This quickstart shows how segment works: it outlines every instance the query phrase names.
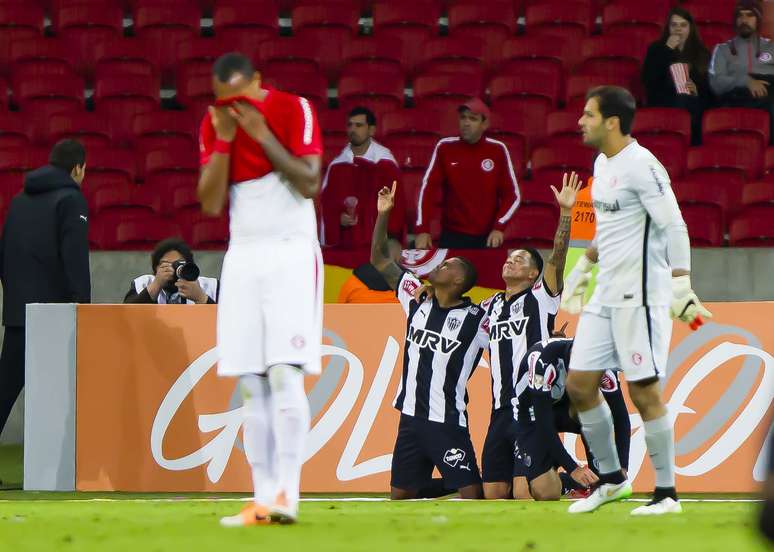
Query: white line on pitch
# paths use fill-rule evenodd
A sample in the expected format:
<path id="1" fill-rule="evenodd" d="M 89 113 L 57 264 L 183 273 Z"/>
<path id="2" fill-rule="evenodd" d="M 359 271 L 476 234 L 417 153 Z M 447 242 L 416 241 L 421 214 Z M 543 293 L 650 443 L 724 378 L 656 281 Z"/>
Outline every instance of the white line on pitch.
<path id="1" fill-rule="evenodd" d="M 32 497 L 19 499 L 0 499 L 0 503 L 37 502 L 123 502 L 156 503 L 197 502 L 246 502 L 252 499 L 251 497 L 239 497 L 187 498 L 183 497 L 167 498 L 84 498 L 52 499 L 48 498 L 38 499 Z M 389 498 L 383 497 L 309 497 L 300 499 L 303 502 L 389 502 Z M 749 498 L 730 499 L 700 498 L 682 498 L 681 502 L 692 503 L 754 503 L 761 502 L 761 499 Z M 649 502 L 649 499 L 643 498 L 641 499 L 629 499 L 625 502 Z M 470 502 L 466 499 L 452 498 L 445 501 L 462 502 Z M 434 499 L 415 499 L 408 502 L 430 501 Z"/>

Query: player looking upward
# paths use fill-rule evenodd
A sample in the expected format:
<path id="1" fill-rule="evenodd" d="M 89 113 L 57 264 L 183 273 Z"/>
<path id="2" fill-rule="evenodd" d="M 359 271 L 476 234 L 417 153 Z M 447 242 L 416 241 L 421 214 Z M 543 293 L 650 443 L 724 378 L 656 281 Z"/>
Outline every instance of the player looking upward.
<path id="1" fill-rule="evenodd" d="M 570 235 L 571 211 L 582 183 L 575 172 L 564 175 L 561 191 L 552 188 L 560 209 L 560 216 L 554 240 L 554 247 L 544 267 L 540 253 L 534 249 L 517 249 L 509 253 L 501 271 L 506 289 L 481 303 L 490 320 L 489 351 L 492 381 L 492 412 L 482 455 L 482 466 L 485 498 L 494 499 L 511 498 L 516 490 L 513 478 L 513 439 L 517 375 L 520 364 L 529 347 L 551 336 L 563 286 L 563 276 Z"/>
<path id="2" fill-rule="evenodd" d="M 307 99 L 262 86 L 260 75 L 245 56 L 232 52 L 219 58 L 213 66 L 213 85 L 216 101 L 202 121 L 200 136 L 201 166 L 198 193 L 204 213 L 219 215 L 228 195 L 230 204 L 230 239 L 222 270 L 220 299 L 217 316 L 218 375 L 238 377 L 244 404 L 244 448 L 252 473 L 255 500 L 239 514 L 221 519 L 223 526 L 239 526 L 278 521 L 286 524 L 297 519 L 300 477 L 310 413 L 303 383 L 304 373 L 320 373 L 322 266 L 313 200 L 320 188 L 321 137 L 314 112 Z"/>
<path id="3" fill-rule="evenodd" d="M 632 511 L 632 515 L 657 515 L 682 511 L 675 489 L 674 446 L 673 425 L 661 396 L 659 380 L 665 374 L 672 326 L 670 316 L 692 324 L 712 315 L 701 304 L 691 287 L 689 237 L 665 168 L 650 151 L 641 146 L 630 135 L 636 108 L 635 100 L 629 91 L 619 87 L 605 86 L 589 90 L 583 113 L 579 121 L 584 143 L 599 150 L 594 166 L 594 180 L 591 194 L 596 217 L 596 236 L 567 279 L 562 305 L 569 312 L 581 311 L 588 275 L 594 262 L 600 263 L 595 291 L 580 317 L 570 363 L 567 390 L 579 416 L 585 438 L 599 463 L 600 485 L 590 496 L 571 505 L 569 513 L 591 512 L 605 503 L 628 497 L 631 493 L 631 485 L 621 468 L 613 439 L 613 422 L 610 409 L 600 395 L 599 386 L 604 371 L 620 369 L 624 372 L 630 395 L 644 422 L 645 441 L 655 472 L 655 491 L 651 502 Z"/>
<path id="4" fill-rule="evenodd" d="M 427 276 L 434 289 L 434 296 L 415 299 L 413 294 L 422 284 L 415 276 L 401 270 L 389 253 L 387 228 L 394 201 L 395 183 L 391 189 L 383 188 L 379 193 L 377 204 L 378 214 L 374 229 L 371 253 L 371 262 L 395 291 L 407 317 L 407 330 L 401 379 L 394 406 L 402 412 L 392 461 L 391 499 L 417 498 L 433 485 L 432 474 L 434 466 L 438 469 L 447 489 L 458 489 L 462 498 L 482 498 L 481 480 L 468 428 L 466 385 L 488 341 L 485 311 L 463 295 L 474 286 L 477 278 L 476 270 L 469 261 L 459 257 L 447 259 Z"/>

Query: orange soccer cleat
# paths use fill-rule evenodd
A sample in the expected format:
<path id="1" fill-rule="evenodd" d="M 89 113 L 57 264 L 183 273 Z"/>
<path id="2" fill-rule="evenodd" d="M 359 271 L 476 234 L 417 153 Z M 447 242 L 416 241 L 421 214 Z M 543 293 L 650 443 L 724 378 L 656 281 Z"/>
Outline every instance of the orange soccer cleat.
<path id="1" fill-rule="evenodd" d="M 220 525 L 224 527 L 243 527 L 259 525 L 269 525 L 271 522 L 268 516 L 268 511 L 265 507 L 256 505 L 253 501 L 244 507 L 240 513 L 232 516 L 224 517 L 220 519 Z"/>

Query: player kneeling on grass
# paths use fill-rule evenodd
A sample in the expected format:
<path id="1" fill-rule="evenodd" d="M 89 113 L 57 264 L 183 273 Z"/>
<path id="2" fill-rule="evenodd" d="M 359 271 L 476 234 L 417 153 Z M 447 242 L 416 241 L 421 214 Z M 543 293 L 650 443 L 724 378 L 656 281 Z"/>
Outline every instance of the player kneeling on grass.
<path id="1" fill-rule="evenodd" d="M 394 182 L 391 190 L 384 187 L 379 193 L 377 205 L 378 214 L 374 229 L 370 262 L 384 277 L 391 288 L 395 290 L 408 319 L 403 366 L 398 393 L 393 406 L 402 412 L 392 461 L 391 484 L 391 499 L 404 499 L 437 496 L 445 493 L 441 482 L 432 478 L 433 468 L 438 469 L 448 490 L 459 489 L 460 497 L 475 499 L 483 497 L 481 479 L 468 428 L 466 385 L 488 342 L 487 324 L 484 309 L 475 305 L 465 295 L 475 284 L 478 275 L 470 262 L 458 257 L 447 259 L 429 274 L 428 278 L 434 289 L 434 297 L 415 298 L 414 293 L 422 284 L 418 279 L 398 266 L 389 253 L 387 227 L 394 201 L 395 187 Z"/>
<path id="2" fill-rule="evenodd" d="M 537 500 L 558 500 L 562 494 L 571 497 L 584 497 L 598 482 L 598 472 L 592 456 L 586 446 L 589 467 L 578 465 L 564 447 L 558 433 L 581 434 L 581 428 L 565 388 L 573 340 L 566 338 L 554 338 L 536 344 L 529 349 L 519 366 L 514 404 L 515 430 L 514 498 L 533 498 Z M 608 370 L 603 377 L 600 387 L 603 397 L 613 413 L 618 457 L 624 470 L 628 467 L 631 425 L 616 373 Z M 557 467 L 562 467 L 564 472 L 558 473 Z"/>

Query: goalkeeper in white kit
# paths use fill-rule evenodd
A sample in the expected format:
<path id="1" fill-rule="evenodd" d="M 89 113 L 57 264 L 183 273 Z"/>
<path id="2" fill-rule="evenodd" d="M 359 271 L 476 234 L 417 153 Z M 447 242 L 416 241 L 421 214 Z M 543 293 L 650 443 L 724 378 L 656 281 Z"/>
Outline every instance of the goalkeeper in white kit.
<path id="1" fill-rule="evenodd" d="M 681 214 L 666 170 L 650 151 L 641 146 L 630 135 L 636 108 L 635 100 L 629 91 L 621 87 L 605 86 L 590 90 L 579 122 L 585 144 L 600 150 L 594 164 L 594 176 L 591 194 L 596 216 L 596 234 L 592 244 L 573 269 L 565 284 L 562 307 L 573 314 L 582 311 L 571 356 L 567 390 L 577 410 L 584 435 L 593 454 L 599 463 L 600 485 L 588 498 L 572 503 L 569 513 L 591 512 L 604 504 L 631 496 L 632 487 L 620 465 L 614 439 L 614 427 L 610 409 L 600 394 L 599 385 L 605 370 L 623 370 L 633 402 L 642 416 L 648 453 L 655 471 L 655 492 L 650 502 L 633 510 L 631 515 L 655 515 L 681 512 L 681 506 L 675 490 L 674 445 L 673 424 L 662 399 L 659 379 L 665 375 L 671 334 L 670 316 L 696 326 L 711 316 L 692 290 L 690 279 L 690 246 L 687 228 Z M 599 264 L 596 287 L 588 304 L 583 307 L 583 298 L 593 263 Z"/>

